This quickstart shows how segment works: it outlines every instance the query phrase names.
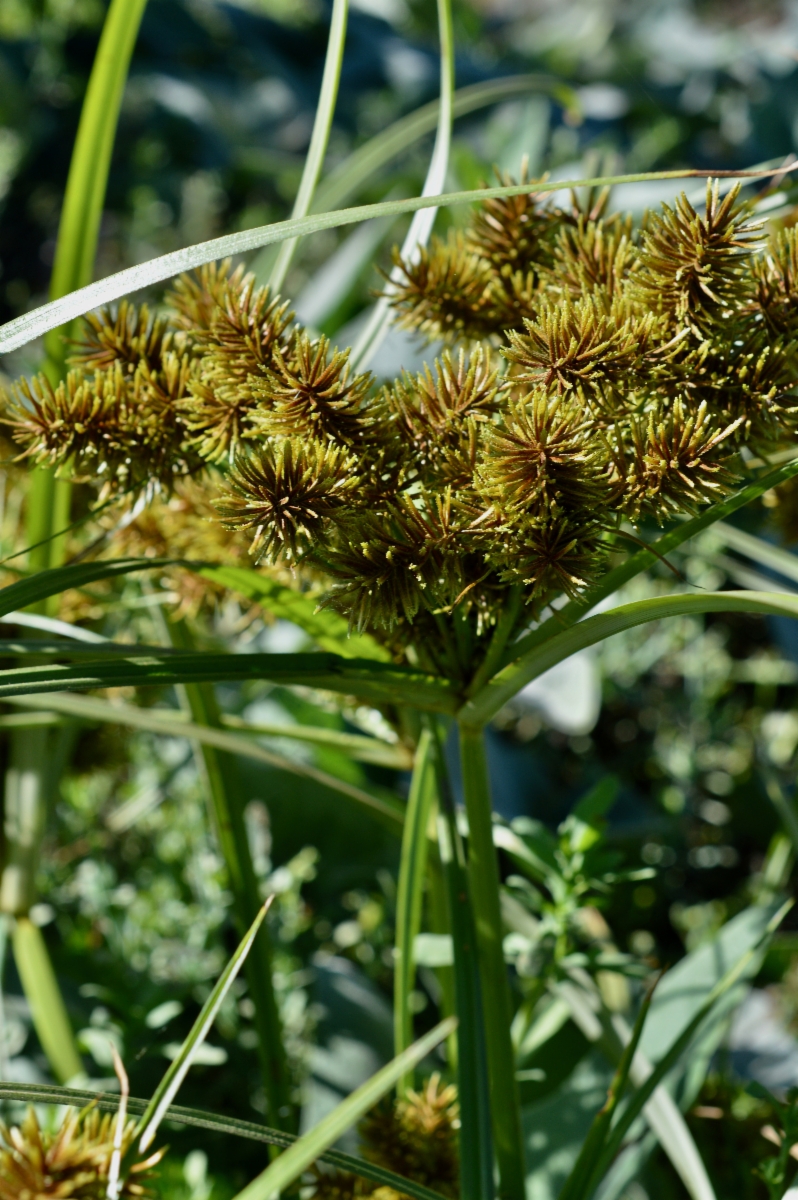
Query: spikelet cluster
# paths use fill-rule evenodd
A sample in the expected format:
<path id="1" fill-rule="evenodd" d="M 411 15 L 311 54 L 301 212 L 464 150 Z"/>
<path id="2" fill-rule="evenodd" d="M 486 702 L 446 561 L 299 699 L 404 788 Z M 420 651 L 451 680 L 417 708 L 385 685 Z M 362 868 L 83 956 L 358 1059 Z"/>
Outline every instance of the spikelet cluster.
<path id="1" fill-rule="evenodd" d="M 52 1134 L 41 1129 L 32 1106 L 20 1126 L 8 1127 L 0 1123 L 0 1200 L 105 1200 L 113 1148 L 116 1114 L 101 1114 L 94 1106 L 81 1111 L 69 1110 L 59 1130 Z M 122 1178 L 119 1195 L 124 1200 L 136 1200 L 154 1195 L 145 1185 L 152 1170 L 164 1153 L 159 1151 L 147 1159 L 133 1164 Z M 135 1121 L 128 1121 L 122 1143 L 123 1154 L 127 1152 L 133 1140 Z"/>
<path id="2" fill-rule="evenodd" d="M 532 182 L 528 194 L 489 201 L 474 214 L 470 227 L 432 245 L 413 262 L 404 262 L 389 295 L 399 323 L 445 346 L 431 365 L 378 386 L 372 376 L 352 369 L 349 354 L 294 324 L 287 304 L 226 263 L 178 280 L 157 316 L 127 304 L 88 319 L 67 380 L 54 388 L 42 377 L 15 385 L 3 415 L 22 456 L 95 480 L 104 496 L 160 491 L 167 505 L 189 485 L 215 503 L 216 539 L 236 558 L 245 542 L 258 564 L 327 583 L 324 601 L 347 615 L 353 628 L 369 629 L 396 651 L 458 680 L 470 677 L 511 592 L 522 599 L 518 620 L 526 622 L 559 594 L 576 595 L 600 575 L 621 522 L 667 521 L 722 498 L 742 475 L 742 449 L 767 454 L 793 440 L 798 419 L 798 235 L 793 227 L 767 243 L 732 189 L 724 197 L 710 184 L 702 212 L 683 197 L 634 228 L 630 219 L 609 212 L 606 192 L 563 210 L 535 195 Z M 169 535 L 170 517 L 152 537 Z"/>
<path id="3" fill-rule="evenodd" d="M 456 1087 L 442 1084 L 439 1075 L 433 1074 L 418 1092 L 409 1090 L 401 1100 L 385 1102 L 365 1116 L 359 1128 L 362 1154 L 368 1160 L 453 1199 L 459 1195 L 459 1161 L 458 1146 L 459 1112 Z M 357 1196 L 374 1200 L 400 1200 L 401 1193 L 343 1172 L 323 1172 L 318 1168 L 315 1175 L 315 1197 L 319 1200 L 353 1200 Z"/>

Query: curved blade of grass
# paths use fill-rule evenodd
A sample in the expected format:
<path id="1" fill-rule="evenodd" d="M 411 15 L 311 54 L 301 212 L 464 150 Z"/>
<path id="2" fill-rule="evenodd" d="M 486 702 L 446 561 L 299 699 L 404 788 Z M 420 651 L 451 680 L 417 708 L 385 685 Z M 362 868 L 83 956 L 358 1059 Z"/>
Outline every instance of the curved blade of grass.
<path id="1" fill-rule="evenodd" d="M 139 1147 L 142 1154 L 151 1145 L 159 1126 L 216 1018 L 226 995 L 244 963 L 274 897 L 270 896 L 261 908 L 206 1001 L 187 1038 L 159 1084 L 136 1126 L 135 1136 L 140 1138 Z"/>
<path id="2" fill-rule="evenodd" d="M 348 622 L 336 612 L 328 608 L 320 609 L 317 598 L 310 597 L 252 569 L 234 566 L 193 566 L 186 564 L 187 568 L 207 579 L 258 603 L 276 617 L 290 621 L 302 629 L 321 647 L 348 657 L 372 658 L 383 661 L 390 661 L 390 655 L 376 640 L 367 634 L 350 633 Z"/>
<path id="3" fill-rule="evenodd" d="M 355 696 L 381 703 L 404 703 L 424 710 L 452 712 L 458 705 L 457 693 L 448 681 L 408 668 L 366 660 L 345 659 L 333 654 L 233 654 L 206 652 L 188 653 L 138 653 L 134 647 L 127 658 L 66 665 L 56 664 L 0 670 L 0 696 L 39 694 L 67 689 L 79 690 L 123 686 L 166 686 L 198 682 L 221 682 L 243 680 L 267 680 L 276 684 L 306 686 Z"/>
<path id="4" fill-rule="evenodd" d="M 552 635 L 577 622 L 592 608 L 639 574 L 653 566 L 663 557 L 701 532 L 755 500 L 766 492 L 798 474 L 798 458 L 762 475 L 723 501 L 707 508 L 698 516 L 680 524 L 653 543 L 651 550 L 641 549 L 604 576 L 600 583 L 590 588 L 578 599 L 570 601 L 533 631 L 522 637 L 506 649 L 500 661 L 500 666 L 504 667 L 538 646 Z M 479 674 L 470 689 L 473 695 L 483 686 L 485 679 Z"/>
<path id="5" fill-rule="evenodd" d="M 448 167 L 452 130 L 455 63 L 451 0 L 437 0 L 440 46 L 440 99 L 435 143 L 421 196 L 434 196 L 443 192 Z M 390 295 L 402 277 L 401 267 L 394 267 L 382 295 L 375 305 L 363 331 L 352 351 L 351 360 L 354 368 L 361 369 L 367 367 L 384 339 L 391 321 Z M 427 244 L 436 218 L 437 208 L 429 208 L 416 211 L 401 249 L 401 256 L 404 261 L 415 261 L 419 255 L 419 250 Z"/>
<path id="6" fill-rule="evenodd" d="M 311 1130 L 300 1138 L 236 1196 L 235 1200 L 270 1200 L 288 1187 L 340 1137 L 396 1085 L 399 1078 L 412 1069 L 443 1040 L 456 1026 L 456 1018 L 447 1018 L 383 1068 L 343 1101 Z"/>
<path id="7" fill-rule="evenodd" d="M 781 923 L 795 902 L 791 900 L 785 903 L 768 924 L 758 942 L 743 955 L 715 986 L 680 1035 L 655 1066 L 652 1072 L 631 1098 L 611 1132 L 593 1176 L 595 1186 L 600 1182 L 619 1150 L 627 1133 L 656 1089 L 688 1048 L 704 1020 L 722 997 L 740 978 L 748 966 Z"/>
<path id="8" fill-rule="evenodd" d="M 592 1193 L 592 1185 L 601 1154 L 607 1143 L 613 1117 L 627 1086 L 634 1056 L 638 1046 L 653 995 L 653 989 L 649 989 L 641 1005 L 630 1040 L 624 1050 L 608 1091 L 607 1100 L 593 1120 L 576 1162 L 561 1191 L 558 1200 L 587 1200 Z"/>
<path id="9" fill-rule="evenodd" d="M 324 178 L 318 187 L 312 211 L 321 212 L 337 208 L 353 196 L 381 169 L 438 126 L 440 103 L 439 97 L 400 119 L 357 149 Z M 551 93 L 569 111 L 578 111 L 579 103 L 577 93 L 566 84 L 551 77 L 530 73 L 504 77 L 466 86 L 455 91 L 452 100 L 452 117 L 456 119 L 514 96 L 536 91 Z"/>
<path id="10" fill-rule="evenodd" d="M 391 216 L 428 209 L 481 202 L 488 199 L 529 193 L 531 185 L 526 183 L 381 202 L 288 220 L 227 235 L 181 249 L 114 274 L 22 315 L 0 326 L 0 354 L 9 353 L 63 324 L 96 308 L 210 262 L 330 228 L 337 228 L 375 218 Z M 786 168 L 780 165 L 761 170 L 719 171 L 689 169 L 534 183 L 534 194 L 543 194 L 557 190 L 607 186 L 656 180 L 702 178 L 761 179 L 798 168 L 798 163 Z"/>
<path id="11" fill-rule="evenodd" d="M 33 1022 L 42 1048 L 57 1078 L 65 1082 L 83 1073 L 83 1066 L 76 1048 L 72 1028 L 41 931 L 27 916 L 19 916 L 15 922 L 12 937 L 14 958 L 25 995 L 30 1005 Z"/>
<path id="12" fill-rule="evenodd" d="M 616 633 L 649 622 L 674 616 L 720 612 L 741 612 L 798 617 L 798 598 L 783 594 L 747 591 L 695 594 L 679 594 L 652 598 L 621 606 L 588 618 L 553 636 L 498 673 L 458 712 L 458 721 L 467 728 L 479 728 L 491 719 L 522 687 L 577 651 L 600 642 Z"/>
<path id="13" fill-rule="evenodd" d="M 401 802 L 372 794 L 308 764 L 300 763 L 253 743 L 241 734 L 188 720 L 178 712 L 136 707 L 128 704 L 110 704 L 105 700 L 56 692 L 42 699 L 27 696 L 9 698 L 8 702 L 20 707 L 44 710 L 74 717 L 81 720 L 124 726 L 168 737 L 184 737 L 223 752 L 247 758 L 313 781 L 354 801 L 382 819 L 396 833 L 404 821 L 405 808 Z"/>
<path id="14" fill-rule="evenodd" d="M 338 91 L 346 35 L 349 0 L 333 0 L 330 30 L 320 93 L 309 147 L 298 191 L 292 213 L 293 219 L 305 217 L 309 211 L 326 153 Z M 291 239 L 283 242 L 269 278 L 269 285 L 273 294 L 280 291 L 299 239 Z"/>
<path id="15" fill-rule="evenodd" d="M 427 831 L 434 792 L 431 776 L 432 733 L 424 728 L 417 747 L 404 823 L 397 889 L 394 964 L 394 1049 L 398 1055 L 412 1043 L 413 1023 L 410 999 L 415 983 L 414 942 L 420 928 L 428 842 Z M 398 1089 L 401 1097 L 412 1084 L 412 1075 L 408 1073 L 399 1080 Z"/>
<path id="16" fill-rule="evenodd" d="M 171 1119 L 185 1125 L 278 1147 L 287 1148 L 296 1142 L 296 1136 L 269 1127 L 228 1117 L 223 1117 L 208 1111 L 171 1105 L 165 1119 Z M 116 1112 L 119 1104 L 119 1096 L 48 1085 L 0 1082 L 0 1100 L 5 1100 L 82 1107 L 93 1102 L 102 1111 Z M 329 1149 L 316 1160 L 390 1188 L 395 1192 L 421 1200 L 445 1200 L 440 1193 L 358 1157 Z M 144 1112 L 149 1101 L 136 1098 L 128 1098 L 128 1110 L 133 1116 Z"/>
<path id="17" fill-rule="evenodd" d="M 95 645 L 104 644 L 110 641 L 106 637 L 70 623 L 35 613 L 11 612 L 3 615 L 2 622 L 19 626 L 23 628 L 30 628 L 53 635 Z"/>

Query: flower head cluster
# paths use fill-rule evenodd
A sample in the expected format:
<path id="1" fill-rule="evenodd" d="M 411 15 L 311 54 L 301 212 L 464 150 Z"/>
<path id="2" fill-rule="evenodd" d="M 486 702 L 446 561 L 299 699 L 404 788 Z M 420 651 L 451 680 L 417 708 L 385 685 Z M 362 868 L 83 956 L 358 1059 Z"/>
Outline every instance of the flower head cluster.
<path id="1" fill-rule="evenodd" d="M 533 193 L 490 201 L 475 213 L 471 225 L 402 266 L 390 299 L 400 324 L 446 344 L 433 365 L 380 386 L 350 365 L 349 355 L 294 324 L 287 305 L 225 263 L 177 281 L 158 317 L 126 304 L 88 319 L 67 380 L 53 388 L 43 377 L 15 386 L 4 416 L 23 455 L 95 479 L 108 494 L 132 495 L 154 485 L 171 496 L 188 474 L 216 498 L 216 513 L 237 547 L 245 536 L 258 562 L 327 581 L 326 601 L 397 649 L 456 679 L 470 676 L 511 591 L 523 622 L 561 593 L 575 595 L 600 574 L 620 523 L 671 519 L 722 497 L 742 474 L 742 448 L 766 454 L 792 440 L 798 420 L 798 233 L 791 227 L 766 244 L 733 189 L 722 198 L 715 184 L 701 213 L 684 197 L 635 229 L 630 219 L 607 212 L 608 194 L 591 197 L 588 208 L 557 209 Z"/>
<path id="2" fill-rule="evenodd" d="M 93 1106 L 81 1111 L 69 1110 L 59 1130 L 54 1133 L 41 1130 L 34 1108 L 30 1108 L 19 1128 L 0 1125 L 0 1200 L 105 1200 L 113 1151 L 116 1116 L 112 1114 L 101 1115 Z M 121 1181 L 119 1194 L 122 1200 L 133 1200 L 153 1195 L 146 1187 L 147 1176 L 164 1154 L 159 1150 L 146 1160 L 134 1163 Z M 133 1141 L 135 1121 L 128 1120 L 121 1147 L 125 1154 Z"/>

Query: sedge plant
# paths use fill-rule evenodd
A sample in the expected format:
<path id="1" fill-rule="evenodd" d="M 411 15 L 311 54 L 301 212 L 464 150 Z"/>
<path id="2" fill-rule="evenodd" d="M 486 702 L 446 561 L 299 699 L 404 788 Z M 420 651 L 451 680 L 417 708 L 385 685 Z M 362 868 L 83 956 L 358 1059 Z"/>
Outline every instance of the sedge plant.
<path id="1" fill-rule="evenodd" d="M 522 1200 L 525 1164 L 511 1025 L 513 1006 L 504 956 L 500 888 L 484 739 L 486 725 L 525 684 L 574 652 L 626 628 L 686 612 L 734 611 L 798 615 L 792 598 L 760 592 L 677 593 L 588 615 L 590 609 L 690 537 L 798 473 L 790 452 L 798 419 L 798 317 L 795 228 L 767 234 L 736 187 L 709 181 L 703 206 L 683 197 L 637 226 L 611 209 L 609 188 L 589 185 L 567 205 L 553 203 L 546 181 L 501 179 L 496 187 L 311 217 L 312 171 L 295 218 L 272 228 L 219 239 L 88 287 L 0 330 L 0 351 L 95 308 L 69 347 L 69 372 L 59 381 L 46 372 L 12 387 L 2 417 L 23 461 L 93 485 L 107 525 L 78 563 L 41 570 L 0 592 L 4 614 L 94 580 L 164 567 L 252 596 L 292 594 L 294 619 L 308 627 L 324 652 L 292 655 L 209 653 L 176 636 L 171 650 L 85 652 L 50 644 L 50 660 L 0 671 L 1 698 L 105 686 L 184 684 L 194 689 L 193 725 L 224 733 L 210 685 L 217 680 L 258 679 L 325 689 L 377 703 L 416 762 L 413 820 L 402 853 L 408 870 L 402 996 L 413 986 L 412 947 L 427 842 L 437 813 L 439 837 L 427 869 L 446 875 L 455 970 L 461 1134 L 462 1196 L 489 1195 L 495 1166 L 501 1196 Z M 381 312 L 444 348 L 424 370 L 382 382 L 353 363 L 351 354 L 295 322 L 288 301 L 221 256 L 290 240 L 318 228 L 477 200 L 466 229 L 396 253 Z M 250 1200 L 286 1188 L 345 1128 L 349 1110 L 332 1121 L 313 1152 L 279 1157 L 244 1194 Z M 438 743 L 441 722 L 457 723 L 468 834 L 462 845 Z M 358 1102 L 368 1106 L 384 1086 L 408 1089 L 410 1023 L 404 1010 L 396 1020 L 398 1064 Z M 157 311 L 119 299 L 131 288 L 167 278 L 181 267 L 200 266 L 171 285 Z M 602 1125 L 603 1160 L 596 1153 L 579 1187 L 593 1186 L 613 1139 Z M 653 545 L 627 552 L 657 525 L 670 527 Z M 330 41 L 340 66 L 342 5 Z M 281 281 L 289 250 L 274 269 Z M 202 560 L 190 548 L 213 546 Z"/>

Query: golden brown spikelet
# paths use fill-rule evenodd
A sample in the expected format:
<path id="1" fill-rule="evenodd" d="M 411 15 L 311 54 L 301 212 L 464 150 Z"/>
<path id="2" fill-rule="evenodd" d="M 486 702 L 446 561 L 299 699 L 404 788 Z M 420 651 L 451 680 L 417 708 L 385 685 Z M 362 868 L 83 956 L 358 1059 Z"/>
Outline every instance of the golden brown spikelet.
<path id="1" fill-rule="evenodd" d="M 51 1133 L 40 1128 L 35 1111 L 31 1106 L 20 1127 L 0 1125 L 0 1200 L 105 1200 L 113 1148 L 116 1114 L 101 1114 L 93 1107 L 79 1111 L 69 1109 L 58 1132 Z M 124 1200 L 137 1200 L 152 1195 L 147 1186 L 153 1168 L 164 1155 L 162 1149 L 146 1159 L 134 1163 L 123 1178 L 119 1195 Z M 123 1152 L 127 1152 L 133 1141 L 135 1121 L 129 1120 L 123 1136 Z"/>

